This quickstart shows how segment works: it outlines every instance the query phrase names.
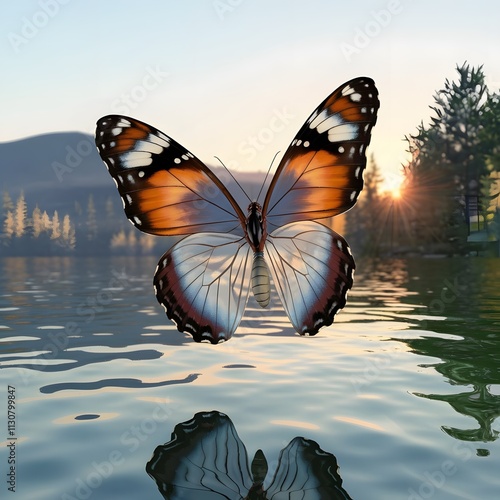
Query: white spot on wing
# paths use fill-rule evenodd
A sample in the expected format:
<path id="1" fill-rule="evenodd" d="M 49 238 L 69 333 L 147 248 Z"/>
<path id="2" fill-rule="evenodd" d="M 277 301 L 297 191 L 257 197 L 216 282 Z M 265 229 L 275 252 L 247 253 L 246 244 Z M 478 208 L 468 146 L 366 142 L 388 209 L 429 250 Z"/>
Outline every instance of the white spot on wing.
<path id="1" fill-rule="evenodd" d="M 151 153 L 140 151 L 130 151 L 132 152 L 125 153 L 122 157 L 122 164 L 124 168 L 143 167 L 152 164 L 152 158 Z"/>
<path id="2" fill-rule="evenodd" d="M 117 124 L 118 126 L 123 127 L 129 127 L 131 126 L 131 122 L 128 120 L 124 118 L 120 118 L 120 119 Z"/>
<path id="3" fill-rule="evenodd" d="M 134 151 L 148 152 L 149 153 L 155 154 L 159 154 L 163 151 L 164 147 L 152 142 L 149 142 L 149 138 L 148 140 L 145 140 L 137 141 L 134 146 Z M 155 136 L 151 136 L 149 137 L 153 137 Z"/>
<path id="4" fill-rule="evenodd" d="M 170 140 L 168 137 L 161 133 L 157 134 L 159 135 L 149 134 L 147 140 L 147 141 L 156 145 L 160 146 L 161 148 L 165 148 L 170 146 Z"/>
<path id="5" fill-rule="evenodd" d="M 358 129 L 357 125 L 345 123 L 329 129 L 328 137 L 329 141 L 334 142 L 347 141 L 356 139 L 358 134 L 357 133 Z"/>
<path id="6" fill-rule="evenodd" d="M 343 90 L 342 88 L 342 95 L 345 96 L 347 95 L 353 90 L 351 86 L 347 85 Z"/>

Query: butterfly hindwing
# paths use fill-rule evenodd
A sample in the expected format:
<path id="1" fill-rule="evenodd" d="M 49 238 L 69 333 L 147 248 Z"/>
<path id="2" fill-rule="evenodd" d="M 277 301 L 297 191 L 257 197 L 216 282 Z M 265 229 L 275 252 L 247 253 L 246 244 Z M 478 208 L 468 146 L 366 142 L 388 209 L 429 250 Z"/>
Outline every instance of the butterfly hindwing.
<path id="1" fill-rule="evenodd" d="M 266 492 L 266 498 L 270 500 L 292 499 L 311 500 L 352 500 L 342 485 L 342 479 L 338 473 L 338 465 L 335 456 L 322 450 L 316 442 L 302 437 L 295 437 L 281 452 L 275 474 Z"/>
<path id="2" fill-rule="evenodd" d="M 247 302 L 250 286 L 249 280 L 252 262 L 251 249 L 245 238 L 233 234 L 213 233 L 202 233 L 186 237 L 171 248 L 160 260 L 154 278 L 154 286 L 157 299 L 165 307 L 168 317 L 176 323 L 179 331 L 190 333 L 197 342 L 207 340 L 215 344 L 222 340 L 227 340 L 232 337 L 241 320 Z"/>
<path id="3" fill-rule="evenodd" d="M 378 93 L 372 78 L 360 77 L 343 84 L 322 102 L 305 123 L 295 137 L 280 163 L 271 184 L 263 206 L 270 233 L 276 228 L 295 221 L 319 219 L 334 216 L 346 211 L 354 205 L 363 186 L 362 174 L 366 164 L 366 149 L 370 141 L 371 130 L 375 124 L 379 106 Z"/>
<path id="4" fill-rule="evenodd" d="M 321 327 L 330 325 L 333 321 L 334 315 L 345 305 L 347 292 L 352 287 L 355 264 L 346 241 L 339 235 L 323 225 L 312 221 L 289 223 L 274 231 L 268 238 L 265 248 L 270 264 L 271 273 L 277 290 L 285 310 L 296 331 L 302 335 L 315 335 Z"/>
<path id="5" fill-rule="evenodd" d="M 99 152 L 119 190 L 127 217 L 141 231 L 157 235 L 184 235 L 202 231 L 235 232 L 242 235 L 245 218 L 239 207 L 230 194 L 215 175 L 199 160 L 191 153 L 177 142 L 153 127 L 133 118 L 117 115 L 108 115 L 97 121 L 96 144 Z"/>
<path id="6" fill-rule="evenodd" d="M 176 425 L 170 442 L 157 447 L 152 458 L 147 465 L 147 472 L 154 478 L 163 497 L 169 500 L 244 500 L 253 484 L 245 445 L 240 439 L 232 422 L 228 416 L 217 411 L 196 413 L 191 420 Z"/>

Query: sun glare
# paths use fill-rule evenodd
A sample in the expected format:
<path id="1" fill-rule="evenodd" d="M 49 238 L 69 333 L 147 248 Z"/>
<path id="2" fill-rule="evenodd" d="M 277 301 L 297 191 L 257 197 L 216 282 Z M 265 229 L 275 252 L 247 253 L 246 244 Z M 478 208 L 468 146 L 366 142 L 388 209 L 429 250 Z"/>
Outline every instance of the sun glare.
<path id="1" fill-rule="evenodd" d="M 400 186 L 396 186 L 398 187 L 393 187 L 390 192 L 393 199 L 399 199 L 401 196 L 401 191 Z"/>
<path id="2" fill-rule="evenodd" d="M 401 191 L 404 178 L 403 178 L 402 174 L 394 175 L 394 174 L 385 178 L 383 184 L 383 191 L 389 193 L 392 198 L 396 200 L 400 198 L 402 194 Z"/>

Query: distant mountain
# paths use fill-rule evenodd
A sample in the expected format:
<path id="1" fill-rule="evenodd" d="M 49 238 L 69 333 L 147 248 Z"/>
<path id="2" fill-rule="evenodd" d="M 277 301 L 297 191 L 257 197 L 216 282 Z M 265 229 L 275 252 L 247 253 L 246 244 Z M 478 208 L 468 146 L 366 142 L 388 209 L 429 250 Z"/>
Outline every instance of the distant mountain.
<path id="1" fill-rule="evenodd" d="M 92 237 L 88 238 L 86 233 L 92 226 L 91 232 L 102 247 L 99 251 L 105 254 L 109 249 L 111 238 L 119 229 L 128 231 L 132 228 L 127 222 L 117 190 L 96 150 L 93 137 L 87 134 L 75 132 L 45 134 L 11 142 L 0 143 L 0 194 L 8 192 L 14 204 L 23 192 L 26 204 L 26 231 L 29 232 L 30 220 L 35 206 L 52 216 L 56 210 L 60 219 L 68 215 L 76 231 L 76 252 L 86 254 L 91 250 L 96 252 L 96 245 L 91 243 Z M 3 237 L 3 253 L 16 254 L 27 246 L 27 236 L 21 239 L 7 235 L 5 223 L 7 214 L 5 202 L 0 208 L 0 237 Z M 253 200 L 258 194 L 265 176 L 261 173 L 236 173 L 237 180 Z M 225 180 L 226 186 L 240 204 L 245 212 L 249 201 L 222 167 L 211 168 L 217 176 Z M 97 220 L 97 229 L 93 226 Z M 32 249 L 25 249 L 29 254 Z M 91 214 L 95 209 L 95 216 Z"/>
<path id="2" fill-rule="evenodd" d="M 0 182 L 0 189 L 17 190 L 23 189 L 26 193 L 48 189 L 55 189 L 71 187 L 88 187 L 105 186 L 108 182 L 106 170 L 102 168 L 102 163 L 97 152 L 92 135 L 75 132 L 55 133 L 36 136 L 13 142 L 0 143 L 0 167 L 2 174 Z"/>
<path id="3" fill-rule="evenodd" d="M 98 154 L 91 135 L 74 132 L 39 135 L 14 142 L 0 143 L 0 192 L 8 191 L 13 198 L 24 192 L 28 206 L 35 204 L 48 211 L 68 209 L 68 206 L 74 207 L 75 202 L 86 203 L 90 191 L 100 198 L 112 195 L 114 186 Z"/>

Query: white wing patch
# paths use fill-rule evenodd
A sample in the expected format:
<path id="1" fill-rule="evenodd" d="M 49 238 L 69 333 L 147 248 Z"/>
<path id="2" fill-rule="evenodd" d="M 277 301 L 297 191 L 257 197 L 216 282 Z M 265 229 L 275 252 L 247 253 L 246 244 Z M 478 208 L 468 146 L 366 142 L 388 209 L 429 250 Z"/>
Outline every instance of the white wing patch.
<path id="1" fill-rule="evenodd" d="M 318 114 L 310 121 L 309 128 L 314 129 L 320 134 L 328 131 L 328 138 L 330 142 L 342 142 L 356 139 L 358 132 L 358 128 L 357 124 L 346 123 L 339 114 L 331 114 L 328 108 L 325 108 L 322 112 Z"/>

